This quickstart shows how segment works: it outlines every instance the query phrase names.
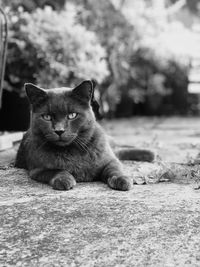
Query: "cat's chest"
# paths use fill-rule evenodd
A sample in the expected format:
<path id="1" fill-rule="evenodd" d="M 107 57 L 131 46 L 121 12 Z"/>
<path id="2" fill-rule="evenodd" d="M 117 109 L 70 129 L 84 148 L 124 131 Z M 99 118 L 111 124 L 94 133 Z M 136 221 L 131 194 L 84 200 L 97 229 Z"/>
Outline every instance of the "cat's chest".
<path id="1" fill-rule="evenodd" d="M 43 154 L 38 161 L 37 164 L 42 165 L 41 167 L 43 168 L 52 169 L 64 169 L 66 170 L 74 176 L 77 181 L 78 182 L 87 181 L 91 181 L 95 179 L 98 175 L 99 174 L 101 169 L 103 156 L 103 151 L 102 153 L 101 149 L 94 149 L 92 150 L 87 152 L 81 151 L 71 151 L 55 152 L 41 153 Z"/>

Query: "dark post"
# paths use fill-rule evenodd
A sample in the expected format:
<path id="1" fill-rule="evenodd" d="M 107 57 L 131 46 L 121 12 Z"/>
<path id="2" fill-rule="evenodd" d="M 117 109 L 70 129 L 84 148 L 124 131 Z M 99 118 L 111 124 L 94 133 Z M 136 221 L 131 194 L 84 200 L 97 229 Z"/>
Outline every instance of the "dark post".
<path id="1" fill-rule="evenodd" d="M 0 7 L 0 108 L 1 110 L 2 102 L 2 96 L 3 86 L 4 76 L 6 61 L 7 42 L 8 34 L 7 18 L 3 10 Z"/>

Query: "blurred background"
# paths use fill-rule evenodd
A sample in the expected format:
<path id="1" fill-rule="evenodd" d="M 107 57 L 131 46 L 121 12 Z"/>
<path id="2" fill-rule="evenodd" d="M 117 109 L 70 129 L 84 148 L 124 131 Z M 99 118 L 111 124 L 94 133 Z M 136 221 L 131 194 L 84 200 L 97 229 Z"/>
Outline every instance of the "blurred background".
<path id="1" fill-rule="evenodd" d="M 189 116 L 199 115 L 200 111 L 200 0 L 72 0 L 11 0 L 0 0 L 0 6 L 7 16 L 8 24 L 7 54 L 3 87 L 2 104 L 0 111 L 0 131 L 23 131 L 27 129 L 29 124 L 29 110 L 23 86 L 25 82 L 31 82 L 45 88 L 68 86 L 74 86 L 85 79 L 95 79 L 97 83 L 96 97 L 101 104 L 101 110 L 106 118 L 110 119 L 137 116 L 170 116 L 174 115 Z"/>

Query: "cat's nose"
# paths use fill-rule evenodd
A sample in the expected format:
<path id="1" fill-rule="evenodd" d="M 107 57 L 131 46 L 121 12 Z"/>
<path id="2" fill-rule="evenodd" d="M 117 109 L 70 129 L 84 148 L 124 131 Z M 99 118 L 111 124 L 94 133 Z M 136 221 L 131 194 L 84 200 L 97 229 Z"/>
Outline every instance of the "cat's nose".
<path id="1" fill-rule="evenodd" d="M 55 130 L 55 133 L 59 136 L 60 136 L 66 131 L 64 130 Z"/>

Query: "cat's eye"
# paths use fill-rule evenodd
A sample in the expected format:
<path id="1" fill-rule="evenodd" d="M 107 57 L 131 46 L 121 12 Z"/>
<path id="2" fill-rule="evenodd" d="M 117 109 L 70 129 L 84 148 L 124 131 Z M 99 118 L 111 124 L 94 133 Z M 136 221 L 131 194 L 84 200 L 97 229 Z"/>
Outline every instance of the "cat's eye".
<path id="1" fill-rule="evenodd" d="M 51 116 L 47 114 L 43 114 L 45 115 L 42 115 L 42 118 L 47 121 L 50 121 L 51 120 Z"/>
<path id="2" fill-rule="evenodd" d="M 71 120 L 75 119 L 77 117 L 78 113 L 74 113 L 76 112 L 72 113 L 69 113 L 67 116 L 68 119 Z"/>

